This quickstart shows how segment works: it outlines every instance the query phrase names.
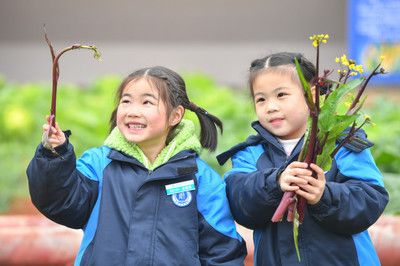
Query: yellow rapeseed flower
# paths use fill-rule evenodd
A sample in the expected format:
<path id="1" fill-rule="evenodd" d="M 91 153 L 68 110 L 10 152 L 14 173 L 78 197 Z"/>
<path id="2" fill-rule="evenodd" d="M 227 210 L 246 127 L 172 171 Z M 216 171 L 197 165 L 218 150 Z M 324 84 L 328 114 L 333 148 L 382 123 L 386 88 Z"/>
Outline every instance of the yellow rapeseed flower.
<path id="1" fill-rule="evenodd" d="M 318 47 L 321 43 L 327 43 L 328 38 L 329 40 L 329 35 L 327 34 L 319 34 L 317 35 L 315 34 L 311 36 L 310 35 L 309 40 L 313 41 L 312 42 L 312 44 L 314 47 Z"/>

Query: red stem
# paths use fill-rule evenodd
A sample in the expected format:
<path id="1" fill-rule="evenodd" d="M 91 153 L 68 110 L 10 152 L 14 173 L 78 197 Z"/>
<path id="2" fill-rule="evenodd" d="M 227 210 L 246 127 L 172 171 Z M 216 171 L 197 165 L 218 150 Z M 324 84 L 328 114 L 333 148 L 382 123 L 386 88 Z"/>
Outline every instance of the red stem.
<path id="1" fill-rule="evenodd" d="M 365 81 L 364 81 L 362 86 L 358 92 L 357 96 L 356 96 L 351 105 L 349 109 L 348 108 L 348 113 L 354 108 L 359 101 L 367 85 L 372 77 L 373 76 L 377 74 L 379 72 L 376 72 L 379 67 L 380 67 L 381 63 L 379 63 L 377 67 L 372 71 Z"/>
<path id="2" fill-rule="evenodd" d="M 79 48 L 79 45 L 74 45 L 67 48 L 66 48 L 62 51 L 55 57 L 53 61 L 52 74 L 53 78 L 52 83 L 52 96 L 51 105 L 50 116 L 53 116 L 52 126 L 55 126 L 56 118 L 56 105 L 57 91 L 57 87 L 59 75 L 59 71 L 58 62 L 61 56 L 66 52 L 70 50 L 77 49 Z"/>
<path id="3" fill-rule="evenodd" d="M 295 193 L 293 192 L 285 192 L 274 214 L 271 220 L 273 222 L 278 222 L 282 220 L 282 218 L 288 207 L 293 201 L 294 200 L 293 198 Z"/>

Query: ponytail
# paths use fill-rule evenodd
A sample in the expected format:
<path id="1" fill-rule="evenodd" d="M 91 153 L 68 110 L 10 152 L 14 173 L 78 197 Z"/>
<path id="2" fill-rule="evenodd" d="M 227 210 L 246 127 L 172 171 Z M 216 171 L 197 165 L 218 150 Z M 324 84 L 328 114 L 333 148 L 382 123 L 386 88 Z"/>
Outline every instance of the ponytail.
<path id="1" fill-rule="evenodd" d="M 200 136 L 200 142 L 203 147 L 208 149 L 211 151 L 215 151 L 217 144 L 217 127 L 219 128 L 222 135 L 223 129 L 223 125 L 221 121 L 215 116 L 209 113 L 204 109 L 198 106 L 191 102 L 185 107 L 190 110 L 196 114 L 199 120 L 200 125 L 201 129 Z"/>

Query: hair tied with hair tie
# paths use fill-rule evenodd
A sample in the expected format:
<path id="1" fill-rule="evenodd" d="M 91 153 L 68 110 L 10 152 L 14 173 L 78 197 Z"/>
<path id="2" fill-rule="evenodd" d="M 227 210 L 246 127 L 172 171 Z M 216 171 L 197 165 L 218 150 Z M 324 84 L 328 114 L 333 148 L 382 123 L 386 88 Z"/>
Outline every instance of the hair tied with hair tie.
<path id="1" fill-rule="evenodd" d="M 200 107 L 198 107 L 199 112 L 203 113 L 204 115 L 208 115 L 208 112 L 204 109 Z"/>

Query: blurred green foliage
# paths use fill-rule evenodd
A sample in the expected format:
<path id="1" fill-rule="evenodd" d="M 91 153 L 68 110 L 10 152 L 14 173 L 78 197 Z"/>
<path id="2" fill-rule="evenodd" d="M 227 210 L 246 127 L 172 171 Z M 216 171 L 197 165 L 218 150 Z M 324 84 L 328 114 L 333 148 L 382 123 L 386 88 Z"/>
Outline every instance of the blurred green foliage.
<path id="1" fill-rule="evenodd" d="M 375 144 L 372 148 L 373 155 L 377 164 L 383 172 L 397 173 L 400 174 L 400 119 L 400 111 L 399 102 L 397 101 L 390 100 L 390 94 L 385 97 L 380 97 L 375 100 L 372 105 L 366 108 L 365 113 L 370 115 L 373 123 L 365 128 L 369 137 Z"/>
<path id="2" fill-rule="evenodd" d="M 0 77 L 0 212 L 6 211 L 11 200 L 16 197 L 26 197 L 28 193 L 25 170 L 41 138 L 43 122 L 50 109 L 51 88 L 49 84 L 32 83 L 22 84 L 13 84 Z M 115 105 L 115 99 L 114 94 L 123 78 L 114 76 L 107 76 L 99 79 L 85 88 L 81 88 L 75 85 L 61 83 L 58 90 L 57 107 L 57 119 L 62 129 L 69 129 L 73 132 L 70 138 L 78 157 L 89 148 L 102 145 L 109 131 L 109 117 Z M 200 156 L 221 174 L 230 168 L 230 162 L 221 167 L 216 162 L 215 155 L 246 139 L 248 135 L 254 133 L 249 124 L 255 119 L 254 109 L 247 90 L 237 90 L 217 85 L 214 80 L 207 76 L 200 74 L 185 74 L 184 78 L 186 82 L 189 98 L 198 105 L 220 118 L 224 123 L 224 134 L 219 139 L 217 152 L 213 153 L 204 150 Z M 400 110 L 396 103 L 383 98 L 368 108 L 367 112 L 372 118 L 376 125 L 366 128 L 369 138 L 376 143 L 373 149 L 373 154 L 381 170 L 385 172 L 392 172 L 400 176 L 400 157 L 398 153 L 400 149 L 398 119 Z M 387 186 L 395 189 L 390 190 L 392 198 L 400 192 L 400 179 L 396 177 L 391 177 L 385 180 Z M 391 213 L 400 212 L 400 207 L 393 202 L 388 209 Z M 198 128 L 197 118 L 192 112 L 186 111 L 186 117 L 196 122 Z M 397 184 L 392 186 L 392 182 Z"/>

